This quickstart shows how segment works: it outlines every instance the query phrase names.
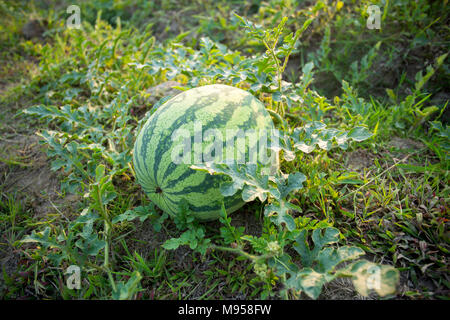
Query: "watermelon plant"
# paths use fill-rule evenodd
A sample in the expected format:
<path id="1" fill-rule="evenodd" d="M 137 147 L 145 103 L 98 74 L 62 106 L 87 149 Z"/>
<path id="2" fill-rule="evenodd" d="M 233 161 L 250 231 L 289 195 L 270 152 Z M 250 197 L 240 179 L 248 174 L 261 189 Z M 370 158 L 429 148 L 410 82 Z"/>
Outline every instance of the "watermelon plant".
<path id="1" fill-rule="evenodd" d="M 261 103 L 255 103 L 257 112 L 252 113 L 249 107 L 255 99 L 236 90 L 221 87 L 220 90 L 232 92 L 233 101 L 239 101 L 232 109 L 229 96 L 222 96 L 210 86 L 188 90 L 164 103 L 148 120 L 139 134 L 134 151 L 134 160 L 137 178 L 152 201 L 176 218 L 179 229 L 184 231 L 180 237 L 167 240 L 162 247 L 173 250 L 184 244 L 203 254 L 209 249 L 233 252 L 252 261 L 255 273 L 266 283 L 268 295 L 276 278 L 281 278 L 285 287 L 283 295 L 287 298 L 291 295 L 297 297 L 302 292 L 314 299 L 320 295 L 324 284 L 338 277 L 350 277 L 360 294 L 367 295 L 373 288 L 380 296 L 393 295 L 400 276 L 394 267 L 380 265 L 364 260 L 358 260 L 365 252 L 354 246 L 331 247 L 339 240 L 340 231 L 330 226 L 315 226 L 311 235 L 314 246 L 310 249 L 307 230 L 298 230 L 298 222 L 291 214 L 303 210 L 289 201 L 293 194 L 303 188 L 306 177 L 302 172 L 283 173 L 277 165 L 274 172 L 268 173 L 260 163 L 239 163 L 235 160 L 230 162 L 204 161 L 188 166 L 192 162 L 190 151 L 188 161 L 181 165 L 173 163 L 174 142 L 169 137 L 177 128 L 187 127 L 189 145 L 194 134 L 194 121 L 199 118 L 223 120 L 225 126 L 233 123 L 234 115 L 243 123 L 255 126 L 259 116 L 263 127 L 271 129 L 272 125 Z M 299 32 L 286 36 L 283 50 L 285 63 L 281 64 L 276 54 L 279 37 L 284 27 L 285 19 L 271 32 L 264 31 L 239 16 L 249 31 L 267 46 L 267 56 L 261 58 L 259 70 L 271 70 L 273 86 L 267 88 L 271 94 L 279 96 L 275 110 L 269 110 L 281 132 L 270 141 L 269 148 L 278 155 L 282 152 L 285 161 L 290 162 L 301 152 L 310 153 L 317 147 L 328 151 L 335 145 L 344 150 L 348 148 L 348 141 L 363 141 L 373 136 L 366 128 L 358 126 L 346 131 L 327 128 L 322 122 L 310 122 L 301 127 L 291 128 L 289 123 L 278 112 L 284 115 L 292 100 L 287 97 L 281 82 L 281 75 L 298 38 L 311 22 L 307 21 Z M 244 235 L 231 225 L 228 215 L 246 203 L 257 199 L 264 203 L 264 213 L 270 232 L 258 238 Z M 232 247 L 217 246 L 204 237 L 205 229 L 197 220 L 218 218 L 220 203 L 222 228 L 221 234 Z M 299 268 L 294 261 L 299 261 L 286 251 L 291 247 L 298 253 L 303 268 Z M 250 254 L 244 250 L 244 241 L 248 241 L 259 255 Z M 205 212 L 204 203 L 217 202 L 207 207 L 210 212 Z M 218 125 L 214 120 L 205 124 L 210 125 Z M 172 188 L 178 188 L 174 199 Z M 224 110 L 229 112 L 228 117 L 223 117 Z M 205 110 L 210 109 L 211 115 L 205 115 Z M 163 194 L 167 183 L 168 195 Z M 234 201 L 238 201 L 238 205 L 233 207 Z M 214 196 L 207 195 L 213 190 Z M 242 95 L 243 99 L 235 98 Z"/>
<path id="2" fill-rule="evenodd" d="M 212 257 L 218 269 L 222 266 L 221 259 L 227 258 L 226 283 L 235 291 L 245 286 L 253 291 L 249 297 L 318 298 L 325 284 L 339 277 L 351 279 L 357 291 L 364 296 L 374 292 L 388 297 L 395 293 L 400 274 L 393 267 L 363 260 L 368 244 L 346 245 L 353 232 L 345 227 L 348 220 L 338 226 L 334 214 L 339 213 L 356 220 L 356 203 L 354 215 L 343 209 L 339 200 L 350 195 L 357 201 L 362 189 L 372 181 L 352 173 L 332 171 L 327 167 L 343 161 L 340 155 L 351 143 L 369 140 L 378 129 L 379 115 L 372 109 L 378 106 L 359 97 L 352 86 L 366 80 L 356 65 L 351 83 L 342 82 L 343 93 L 331 102 L 310 87 L 319 64 L 328 64 L 329 60 L 317 56 L 302 65 L 302 75 L 294 82 L 285 81 L 291 54 L 297 52 L 303 32 L 313 23 L 308 19 L 293 32 L 286 28 L 286 18 L 274 28 L 263 27 L 233 15 L 248 32 L 247 36 L 265 51 L 250 56 L 246 56 L 206 37 L 185 40 L 185 33 L 161 45 L 146 31 L 142 33 L 132 29 L 122 30 L 119 20 L 115 29 L 98 18 L 95 28 L 86 23 L 84 30 L 62 31 L 57 51 L 35 45 L 41 57 L 42 73 L 34 85 L 45 83 L 40 92 L 40 104 L 23 111 L 46 124 L 39 134 L 47 147 L 52 169 L 62 174 L 62 192 L 79 194 L 82 207 L 65 227 L 45 222 L 40 232 L 34 231 L 21 242 L 40 245 L 29 250 L 58 268 L 52 270 L 56 279 L 61 278 L 60 270 L 71 264 L 84 266 L 83 273 L 92 285 L 80 293 L 61 288 L 63 297 L 88 297 L 95 294 L 119 299 L 136 298 L 140 291 L 159 285 L 167 291 L 180 292 L 185 284 L 180 272 L 175 271 L 162 261 L 184 245 L 199 266 Z M 204 161 L 205 156 L 217 157 L 216 136 L 226 136 L 226 129 L 247 131 L 261 129 L 277 132 L 267 147 L 277 160 L 268 164 L 248 161 Z M 185 91 L 176 96 L 166 97 L 154 105 L 147 103 L 145 88 L 169 80 L 177 80 Z M 153 260 L 147 261 L 130 248 L 135 238 L 128 233 L 141 231 L 159 239 Z M 201 161 L 195 156 L 186 158 L 185 148 L 195 151 L 196 130 L 215 132 L 207 140 L 200 139 Z M 250 217 L 253 211 L 262 229 L 252 233 L 236 223 L 243 216 Z M 361 70 L 368 70 L 377 53 L 374 49 L 367 56 Z M 430 71 L 420 79 L 414 99 L 418 100 L 423 83 L 434 73 Z M 445 140 L 445 128 L 434 122 L 433 128 Z M 415 127 L 428 118 L 428 113 L 408 123 Z M 220 274 L 207 269 L 204 274 L 216 281 Z M 392 114 L 392 121 L 405 120 L 403 112 Z M 250 155 L 251 147 L 245 144 L 244 155 Z M 135 241 L 150 247 L 146 238 Z M 414 234 L 414 228 L 408 225 L 405 229 Z M 65 74 L 61 75 L 60 66 L 66 66 Z M 160 298 L 173 298 L 170 292 Z M 215 218 L 220 222 L 204 223 Z M 398 236 L 386 233 L 391 240 Z M 402 104 L 414 106 L 409 100 Z"/>

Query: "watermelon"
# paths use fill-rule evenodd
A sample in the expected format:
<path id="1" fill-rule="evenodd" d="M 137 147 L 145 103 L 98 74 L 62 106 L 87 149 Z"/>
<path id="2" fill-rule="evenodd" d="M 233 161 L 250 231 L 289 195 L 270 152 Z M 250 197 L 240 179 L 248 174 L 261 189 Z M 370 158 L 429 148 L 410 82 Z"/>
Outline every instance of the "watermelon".
<path id="1" fill-rule="evenodd" d="M 225 198 L 220 191 L 220 185 L 227 177 L 220 175 L 212 175 L 204 171 L 194 170 L 190 166 L 206 160 L 223 163 L 230 159 L 224 155 L 232 155 L 248 163 L 259 144 L 250 142 L 252 136 L 244 137 L 238 135 L 230 138 L 229 132 L 240 130 L 240 132 L 270 132 L 275 128 L 270 116 L 261 102 L 248 92 L 231 86 L 215 84 L 198 87 L 182 92 L 162 104 L 148 119 L 137 136 L 133 152 L 133 162 L 137 181 L 151 200 L 162 210 L 173 216 L 179 213 L 180 203 L 186 203 L 194 216 L 201 220 L 215 220 L 220 216 L 222 201 L 228 213 L 231 213 L 244 205 L 240 192 Z M 272 152 L 264 166 L 273 169 L 278 162 Z M 244 143 L 246 155 L 242 156 L 242 149 L 238 149 L 239 138 Z M 199 132 L 206 135 L 204 139 L 196 141 Z M 223 150 L 212 148 L 212 146 L 218 147 L 222 146 Z M 209 136 L 205 133 L 216 133 Z"/>

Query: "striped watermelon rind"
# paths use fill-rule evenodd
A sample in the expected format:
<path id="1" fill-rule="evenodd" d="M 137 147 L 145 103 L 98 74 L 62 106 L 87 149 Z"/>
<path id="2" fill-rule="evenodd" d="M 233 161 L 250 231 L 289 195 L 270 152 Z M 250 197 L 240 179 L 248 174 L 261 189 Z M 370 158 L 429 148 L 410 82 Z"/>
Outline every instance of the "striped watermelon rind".
<path id="1" fill-rule="evenodd" d="M 209 129 L 217 129 L 222 132 L 225 138 L 227 129 L 238 129 L 273 130 L 274 126 L 271 118 L 262 103 L 248 92 L 234 87 L 215 84 L 187 90 L 168 100 L 156 110 L 143 126 L 137 137 L 133 152 L 133 162 L 137 181 L 151 200 L 161 209 L 173 216 L 178 213 L 180 204 L 184 199 L 195 216 L 201 220 L 210 220 L 217 219 L 220 215 L 222 200 L 228 213 L 235 211 L 244 205 L 240 192 L 230 197 L 224 197 L 220 192 L 220 184 L 226 177 L 219 175 L 211 175 L 203 171 L 191 169 L 189 164 L 182 163 L 178 164 L 174 162 L 172 152 L 175 144 L 172 140 L 172 134 L 178 129 L 185 129 L 194 134 L 194 122 L 201 123 L 203 133 Z M 274 165 L 272 160 L 268 166 Z"/>

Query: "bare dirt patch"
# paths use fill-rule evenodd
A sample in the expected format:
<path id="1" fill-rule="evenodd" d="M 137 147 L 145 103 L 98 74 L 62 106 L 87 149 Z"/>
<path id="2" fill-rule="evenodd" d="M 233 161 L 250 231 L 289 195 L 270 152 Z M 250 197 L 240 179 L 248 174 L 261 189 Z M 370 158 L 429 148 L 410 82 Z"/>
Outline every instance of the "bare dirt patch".
<path id="1" fill-rule="evenodd" d="M 363 149 L 361 149 L 349 153 L 346 160 L 346 165 L 349 170 L 354 171 L 362 171 L 366 168 L 373 166 L 374 162 L 375 156 L 368 151 Z"/>
<path id="2" fill-rule="evenodd" d="M 425 147 L 423 143 L 407 138 L 395 137 L 394 136 L 390 142 L 389 141 L 389 146 L 402 150 L 409 150 L 416 151 L 424 148 Z"/>
<path id="3" fill-rule="evenodd" d="M 0 140 L 0 150 L 3 150 L 1 157 L 10 163 L 0 162 L 0 184 L 2 187 L 2 192 L 6 194 L 16 194 L 18 199 L 25 201 L 33 208 L 35 218 L 41 218 L 51 213 L 64 211 L 63 207 L 67 208 L 74 204 L 78 200 L 78 196 L 70 195 L 62 200 L 60 189 L 60 180 L 55 172 L 51 171 L 49 161 L 39 144 L 39 138 L 35 135 L 29 136 L 22 135 L 9 139 L 4 139 Z"/>
<path id="4" fill-rule="evenodd" d="M 140 255 L 145 259 L 152 256 L 155 250 L 155 249 L 159 250 L 161 245 L 167 238 L 164 232 L 156 232 L 153 227 L 152 223 L 148 221 L 141 222 L 135 221 L 134 223 L 135 227 L 135 231 L 130 234 L 129 241 L 127 241 L 128 250 L 132 253 L 136 252 Z"/>

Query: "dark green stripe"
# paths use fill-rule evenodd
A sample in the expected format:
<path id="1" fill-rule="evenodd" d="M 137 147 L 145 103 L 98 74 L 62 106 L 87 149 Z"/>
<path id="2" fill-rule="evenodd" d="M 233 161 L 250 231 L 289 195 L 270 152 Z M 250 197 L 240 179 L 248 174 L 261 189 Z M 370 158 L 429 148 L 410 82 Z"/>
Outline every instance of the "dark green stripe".
<path id="1" fill-rule="evenodd" d="M 219 176 L 212 176 L 208 174 L 205 179 L 200 185 L 192 186 L 188 186 L 183 189 L 183 190 L 176 192 L 166 191 L 164 192 L 170 195 L 179 195 L 188 194 L 194 192 L 199 192 L 206 193 L 205 191 L 210 189 L 213 188 L 218 188 L 219 186 L 220 180 Z"/>
<path id="2" fill-rule="evenodd" d="M 164 185 L 164 189 L 166 190 L 170 190 L 171 189 L 177 184 L 189 177 L 197 172 L 196 170 L 189 168 L 186 164 L 186 171 L 178 178 L 171 181 L 166 185 Z M 206 172 L 205 174 L 207 174 Z"/>
<path id="3" fill-rule="evenodd" d="M 192 211 L 200 213 L 203 212 L 213 211 L 217 211 L 221 209 L 221 204 L 218 200 L 217 202 L 219 202 L 214 205 L 198 206 L 193 205 L 195 204 L 190 204 L 190 206 L 189 206 Z M 242 199 L 241 194 L 240 192 L 237 196 L 235 195 L 232 197 L 228 197 L 224 199 L 225 206 L 226 210 L 236 205 L 241 202 L 245 202 Z"/>
<path id="4" fill-rule="evenodd" d="M 211 95 L 201 97 L 197 100 L 195 104 L 190 107 L 185 113 L 184 115 L 175 120 L 171 127 L 166 129 L 169 134 L 162 136 L 159 141 L 157 150 L 162 150 L 156 154 L 153 165 L 153 169 L 155 176 L 155 181 L 159 186 L 160 184 L 156 177 L 159 167 L 162 155 L 169 151 L 170 147 L 165 149 L 165 146 L 171 146 L 173 142 L 171 137 L 173 132 L 184 124 L 191 121 L 195 120 L 195 112 L 200 109 L 209 104 L 216 102 L 219 98 L 218 94 L 209 94 Z M 176 112 L 176 110 L 172 110 L 172 112 Z M 171 110 L 166 111 L 171 113 Z M 167 107 L 170 108 L 170 106 Z"/>
<path id="5" fill-rule="evenodd" d="M 210 103 L 215 103 L 219 98 L 218 94 L 214 94 L 214 98 L 212 94 L 201 98 L 208 98 L 213 101 L 195 104 L 192 108 L 188 109 L 184 117 L 182 117 L 176 121 L 170 129 L 170 135 L 168 135 L 162 140 L 158 146 L 158 150 L 164 150 L 165 152 L 160 153 L 155 156 L 154 168 L 158 168 L 160 163 L 161 158 L 166 151 L 167 152 L 171 147 L 165 148 L 166 144 L 172 146 L 171 134 L 178 128 L 183 124 L 189 121 L 195 121 L 195 112 L 202 108 L 206 105 Z M 162 185 L 165 180 L 179 165 L 171 162 L 165 172 L 162 181 Z M 209 128 L 208 124 L 212 125 L 219 119 L 221 114 L 216 116 L 207 124 L 205 130 L 204 124 L 202 124 L 202 130 L 204 131 Z M 191 146 L 193 146 L 193 142 L 191 139 Z M 225 107 L 224 110 L 228 110 Z"/>
<path id="6" fill-rule="evenodd" d="M 143 158 L 147 173 L 150 174 L 146 165 L 145 159 L 147 159 L 148 143 L 151 139 L 154 128 L 157 127 L 160 116 L 165 113 L 165 109 L 170 107 L 173 103 L 174 104 L 182 102 L 185 98 L 186 94 L 183 92 L 168 101 L 159 107 L 157 111 L 149 118 L 143 128 L 141 149 L 139 156 Z M 156 180 L 156 173 L 154 170 L 153 175 L 153 181 L 156 185 L 157 178 Z"/>
<path id="7" fill-rule="evenodd" d="M 138 180 L 142 180 L 143 179 L 147 180 L 147 178 L 150 182 L 150 183 L 154 185 L 154 181 L 152 181 L 151 176 L 146 169 L 144 171 L 140 164 L 140 161 L 137 161 L 136 154 L 139 156 L 137 150 L 134 150 L 133 155 L 133 162 L 135 166 L 136 174 Z M 139 183 L 142 185 L 147 184 L 146 181 L 141 181 L 144 183 Z M 140 176 L 141 178 L 139 179 L 138 177 Z"/>
<path id="8" fill-rule="evenodd" d="M 226 129 L 226 127 L 218 128 L 220 124 L 226 124 L 236 109 L 242 106 L 240 103 L 229 103 L 221 112 L 214 116 L 214 118 L 206 124 L 202 124 L 202 133 L 207 131 L 209 129 Z M 163 181 L 174 172 L 178 165 L 172 162 L 171 162 L 168 167 L 163 177 Z M 225 145 L 223 141 L 223 149 L 224 151 Z"/>
<path id="9" fill-rule="evenodd" d="M 250 117 L 247 121 L 242 124 L 242 128 L 238 128 L 243 130 L 244 134 L 245 144 L 245 160 L 246 164 L 249 160 L 250 156 L 249 144 L 248 146 L 246 142 L 245 130 L 248 129 L 254 129 L 257 136 L 258 132 L 256 118 Z M 233 147 L 236 147 L 234 150 L 237 150 L 237 140 L 238 136 L 235 136 L 231 137 L 227 137 L 226 141 L 225 142 L 223 158 L 224 157 L 226 156 L 226 146 L 232 142 L 233 142 Z M 237 159 L 232 159 L 234 160 L 238 160 L 239 158 Z"/>

